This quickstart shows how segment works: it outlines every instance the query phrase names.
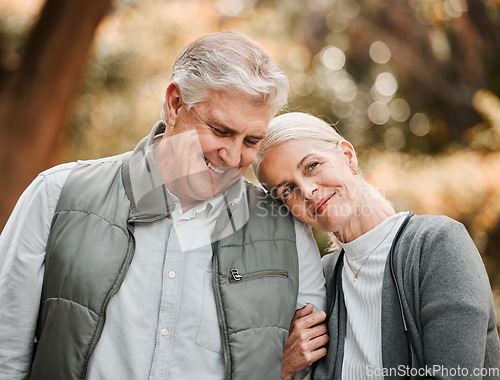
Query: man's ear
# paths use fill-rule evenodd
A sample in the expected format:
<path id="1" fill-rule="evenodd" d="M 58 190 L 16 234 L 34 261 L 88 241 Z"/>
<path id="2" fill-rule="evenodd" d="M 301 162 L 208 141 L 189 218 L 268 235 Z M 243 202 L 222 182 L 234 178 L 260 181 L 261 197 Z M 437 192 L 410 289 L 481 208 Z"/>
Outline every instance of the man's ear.
<path id="1" fill-rule="evenodd" d="M 358 163 L 356 154 L 354 148 L 351 143 L 346 140 L 340 140 L 339 143 L 339 147 L 341 150 L 343 154 L 347 159 L 348 163 L 349 166 L 352 171 L 357 172 Z"/>
<path id="2" fill-rule="evenodd" d="M 167 87 L 165 97 L 165 114 L 169 125 L 173 127 L 176 123 L 180 108 L 183 104 L 180 90 L 176 82 L 171 82 Z"/>

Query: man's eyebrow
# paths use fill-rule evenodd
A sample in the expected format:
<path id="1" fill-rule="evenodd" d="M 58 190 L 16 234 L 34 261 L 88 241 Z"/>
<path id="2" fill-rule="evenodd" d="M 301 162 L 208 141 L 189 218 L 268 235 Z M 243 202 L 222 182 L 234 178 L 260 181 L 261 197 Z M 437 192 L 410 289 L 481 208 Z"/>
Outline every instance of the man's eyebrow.
<path id="1" fill-rule="evenodd" d="M 211 127 L 215 127 L 221 129 L 230 134 L 234 135 L 238 133 L 237 131 L 220 122 L 213 120 L 209 119 L 207 122 L 207 124 Z"/>
<path id="2" fill-rule="evenodd" d="M 237 135 L 239 132 L 235 130 L 220 122 L 213 120 L 208 120 L 207 123 L 210 127 L 216 127 L 220 129 L 222 129 L 226 132 L 232 135 Z M 265 136 L 261 135 L 252 135 L 254 136 L 249 136 L 247 137 L 252 138 L 258 140 L 263 140 Z"/>
<path id="3" fill-rule="evenodd" d="M 206 121 L 209 126 L 221 128 L 230 133 L 236 133 L 236 131 L 235 130 L 220 122 L 213 120 L 210 119 Z"/>
<path id="4" fill-rule="evenodd" d="M 259 136 L 253 135 L 255 136 L 247 136 L 247 137 L 252 139 L 259 140 L 259 141 L 264 139 L 266 137 L 264 136 Z"/>

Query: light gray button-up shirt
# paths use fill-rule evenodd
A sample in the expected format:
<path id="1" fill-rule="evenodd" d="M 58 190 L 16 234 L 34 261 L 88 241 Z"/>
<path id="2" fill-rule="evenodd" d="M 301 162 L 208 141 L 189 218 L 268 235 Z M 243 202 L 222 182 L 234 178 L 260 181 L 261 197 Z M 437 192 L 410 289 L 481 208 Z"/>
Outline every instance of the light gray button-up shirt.
<path id="1" fill-rule="evenodd" d="M 215 303 L 211 281 L 211 251 L 210 238 L 217 217 L 226 206 L 220 196 L 196 206 L 183 214 L 179 206 L 171 216 L 152 223 L 137 224 L 135 228 L 136 250 L 132 263 L 120 290 L 111 300 L 108 306 L 105 326 L 102 335 L 89 363 L 88 379 L 222 379 L 224 375 L 224 363 Z M 63 185 L 75 163 L 57 166 L 39 175 L 23 194 L 0 237 L 0 379 L 26 379 L 29 373 L 34 336 L 43 280 L 45 251 L 53 213 Z M 317 309 L 324 309 L 326 302 L 323 276 L 318 251 L 309 228 L 296 220 L 295 225 L 299 258 L 299 292 L 297 309 L 311 302 Z M 241 189 L 230 202 L 239 202 L 244 186 L 240 180 L 236 185 Z"/>

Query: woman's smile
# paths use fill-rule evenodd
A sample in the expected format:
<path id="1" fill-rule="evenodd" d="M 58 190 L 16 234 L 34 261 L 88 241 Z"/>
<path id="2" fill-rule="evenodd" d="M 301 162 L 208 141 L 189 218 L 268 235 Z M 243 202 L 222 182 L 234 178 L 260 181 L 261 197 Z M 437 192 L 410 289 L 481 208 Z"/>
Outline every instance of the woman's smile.
<path id="1" fill-rule="evenodd" d="M 314 208 L 313 215 L 320 214 L 322 214 L 328 206 L 329 203 L 335 194 L 336 193 L 333 193 L 323 198 L 318 202 L 316 204 Z"/>

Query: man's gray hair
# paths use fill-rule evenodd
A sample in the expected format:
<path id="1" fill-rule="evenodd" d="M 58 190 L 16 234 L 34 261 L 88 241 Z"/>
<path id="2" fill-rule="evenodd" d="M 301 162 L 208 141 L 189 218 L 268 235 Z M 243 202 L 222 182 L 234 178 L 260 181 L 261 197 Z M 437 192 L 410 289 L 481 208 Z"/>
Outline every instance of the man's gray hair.
<path id="1" fill-rule="evenodd" d="M 212 34 L 199 38 L 186 47 L 179 55 L 174 63 L 171 80 L 179 86 L 183 102 L 187 105 L 188 110 L 195 104 L 207 99 L 211 91 L 230 93 L 234 91 L 244 94 L 254 105 L 273 105 L 274 115 L 286 104 L 289 87 L 288 81 L 281 67 L 274 61 L 254 42 L 242 34 L 230 31 Z M 163 104 L 162 118 L 166 121 L 165 104 Z"/>

